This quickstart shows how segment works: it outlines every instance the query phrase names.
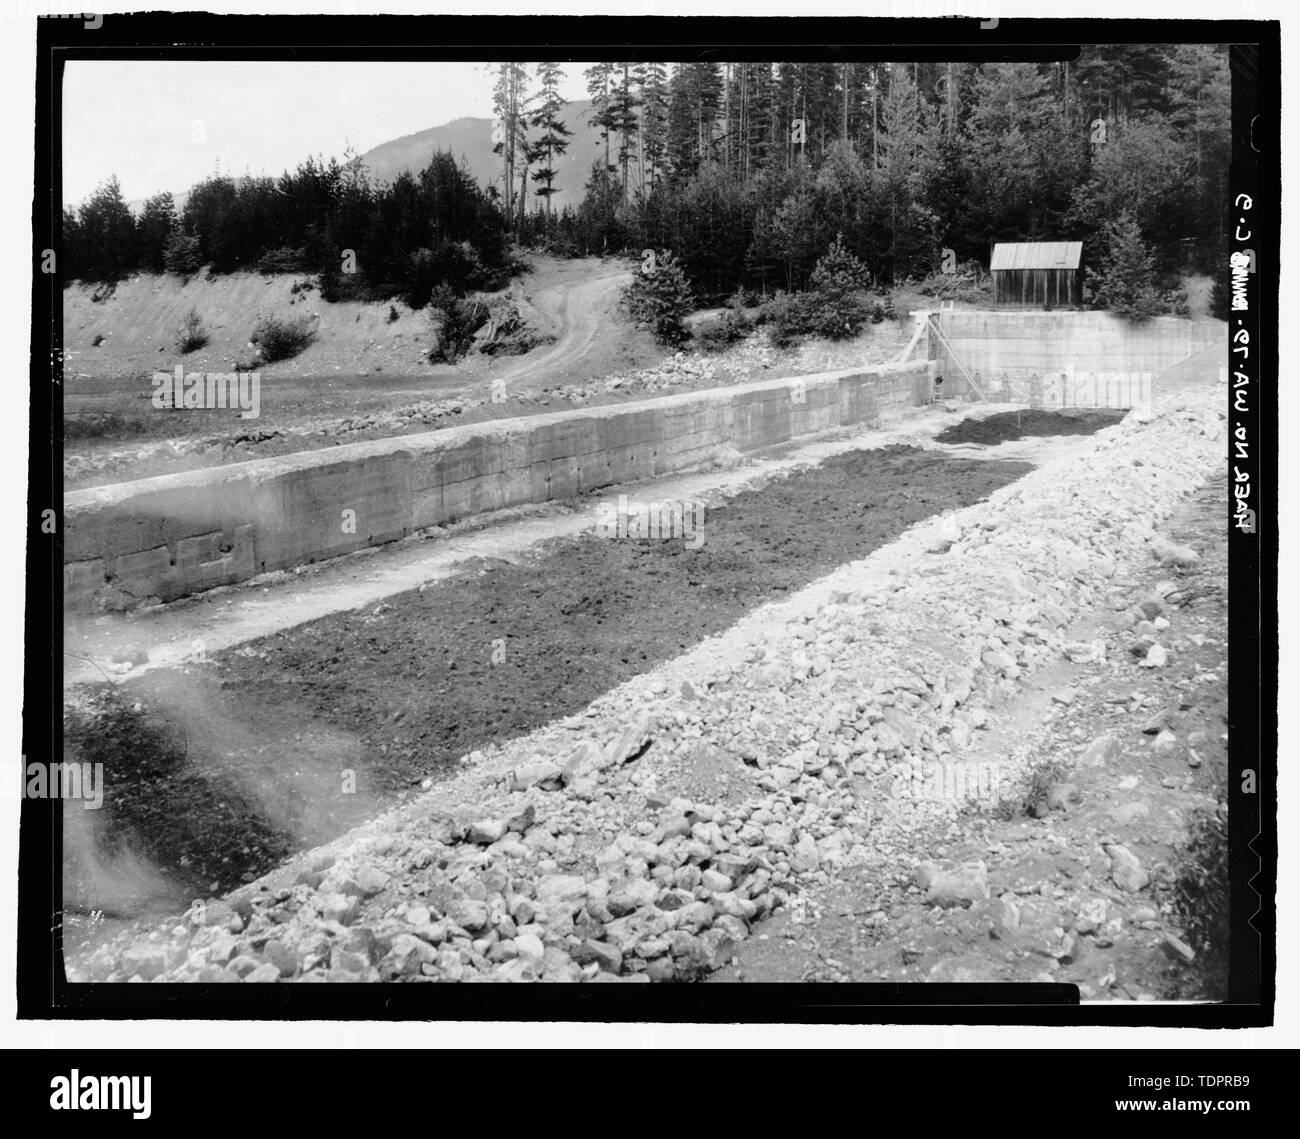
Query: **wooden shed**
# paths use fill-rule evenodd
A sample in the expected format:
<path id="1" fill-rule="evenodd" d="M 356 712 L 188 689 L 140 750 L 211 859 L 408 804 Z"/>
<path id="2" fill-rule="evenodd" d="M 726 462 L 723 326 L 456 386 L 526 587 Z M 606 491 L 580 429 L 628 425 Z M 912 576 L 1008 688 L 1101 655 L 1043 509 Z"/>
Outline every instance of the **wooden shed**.
<path id="1" fill-rule="evenodd" d="M 1082 242 L 1028 242 L 1024 243 L 998 243 L 994 245 L 990 265 L 994 288 L 994 302 L 1001 307 L 1038 308 L 1050 307 L 1057 308 L 1082 307 L 1083 299 Z"/>

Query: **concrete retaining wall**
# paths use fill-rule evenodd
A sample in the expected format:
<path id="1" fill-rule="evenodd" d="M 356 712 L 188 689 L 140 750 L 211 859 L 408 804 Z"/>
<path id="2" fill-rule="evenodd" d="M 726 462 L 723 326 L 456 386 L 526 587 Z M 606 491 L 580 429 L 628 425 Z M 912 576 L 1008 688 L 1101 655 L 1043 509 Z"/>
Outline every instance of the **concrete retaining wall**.
<path id="1" fill-rule="evenodd" d="M 988 396 L 1004 391 L 1004 398 L 1022 398 L 1028 381 L 1035 375 L 1043 379 L 1070 371 L 1092 375 L 1156 375 L 1210 346 L 1226 347 L 1226 325 L 1218 320 L 1158 317 L 1138 326 L 1104 312 L 1034 312 L 1020 311 L 954 311 L 937 318 L 948 345 Z M 947 398 L 965 398 L 973 394 L 940 338 L 931 331 L 929 355 L 944 380 L 942 391 Z"/>
<path id="2" fill-rule="evenodd" d="M 839 426 L 872 424 L 884 415 L 929 402 L 934 365 L 923 361 L 762 382 L 609 407 L 505 420 L 77 491 L 65 496 L 65 610 L 123 606 L 148 597 L 163 601 L 403 538 L 417 531 L 490 510 L 569 497 L 613 485 L 700 467 L 732 453 L 753 451 Z"/>

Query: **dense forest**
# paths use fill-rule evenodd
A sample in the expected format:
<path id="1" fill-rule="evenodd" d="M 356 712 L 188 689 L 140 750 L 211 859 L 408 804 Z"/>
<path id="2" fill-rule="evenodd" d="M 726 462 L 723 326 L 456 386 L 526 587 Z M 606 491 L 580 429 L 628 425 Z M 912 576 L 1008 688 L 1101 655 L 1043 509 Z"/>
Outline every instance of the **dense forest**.
<path id="1" fill-rule="evenodd" d="M 76 213 L 64 212 L 62 257 L 69 278 L 108 283 L 136 270 L 192 275 L 205 266 L 214 274 L 240 270 L 319 273 L 323 299 L 401 296 L 415 308 L 423 307 L 435 287 L 446 283 L 458 293 L 503 285 L 510 271 L 508 232 L 501 214 L 449 154 L 438 154 L 418 176 L 404 174 L 389 185 L 373 186 L 358 160 L 308 161 L 278 179 L 213 175 L 193 187 L 179 213 L 169 192 L 150 198 L 136 218 L 125 203 L 116 179 L 111 177 Z"/>
<path id="2" fill-rule="evenodd" d="M 63 221 L 63 265 L 67 278 L 109 282 L 133 271 L 300 271 L 320 274 L 324 298 L 400 296 L 420 308 L 440 286 L 456 293 L 500 286 L 517 267 L 512 249 L 538 248 L 560 255 L 654 251 L 673 255 L 697 301 L 719 301 L 741 289 L 765 294 L 803 290 L 828 249 L 853 258 L 878 287 L 934 274 L 943 260 L 986 265 L 994 240 L 1083 240 L 1090 261 L 1126 259 L 1165 288 L 1176 273 L 1203 269 L 1223 258 L 1230 101 L 1227 49 L 1212 45 L 1099 45 L 1064 63 L 599 63 L 585 72 L 603 156 L 588 173 L 581 206 L 556 212 L 551 204 L 571 130 L 563 123 L 559 64 L 494 64 L 493 141 L 501 172 L 491 186 L 477 186 L 452 155 L 437 153 L 423 172 L 376 185 L 358 158 L 307 162 L 278 178 L 214 175 L 192 188 L 179 212 L 169 194 L 158 195 L 133 216 L 113 178 Z"/>

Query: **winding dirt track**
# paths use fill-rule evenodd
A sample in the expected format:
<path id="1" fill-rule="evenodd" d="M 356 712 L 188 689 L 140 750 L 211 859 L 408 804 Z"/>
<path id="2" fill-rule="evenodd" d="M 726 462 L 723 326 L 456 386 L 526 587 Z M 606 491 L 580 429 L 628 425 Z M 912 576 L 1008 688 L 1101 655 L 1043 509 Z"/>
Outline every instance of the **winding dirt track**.
<path id="1" fill-rule="evenodd" d="M 547 386 L 586 378 L 592 371 L 592 364 L 600 364 L 609 354 L 609 337 L 618 335 L 621 323 L 617 312 L 620 290 L 631 281 L 631 273 L 623 269 L 610 269 L 606 274 L 571 285 L 566 281 L 548 285 L 530 300 L 538 309 L 560 322 L 560 331 L 556 341 L 548 349 L 519 358 L 492 377 L 510 383 L 526 378 L 531 386 Z"/>
<path id="2" fill-rule="evenodd" d="M 625 264 L 593 258 L 567 260 L 536 258 L 531 271 L 515 281 L 509 291 L 529 325 L 554 341 L 522 356 L 491 358 L 474 353 L 453 367 L 420 363 L 417 372 L 402 373 L 396 356 L 408 339 L 377 346 L 373 329 L 346 319 L 302 356 L 303 374 L 273 375 L 265 388 L 258 427 L 269 434 L 239 439 L 222 413 L 198 413 L 177 436 L 227 438 L 235 453 L 223 453 L 220 462 L 243 461 L 332 445 L 433 429 L 424 413 L 440 401 L 472 400 L 480 404 L 455 420 L 461 424 L 548 409 L 530 404 L 498 406 L 489 401 L 498 380 L 517 393 L 580 384 L 655 363 L 665 354 L 620 311 L 620 293 L 632 276 Z M 68 450 L 82 458 L 71 486 L 120 481 L 211 464 L 187 452 L 178 459 L 170 441 L 153 436 L 73 441 Z M 135 412 L 140 386 L 139 378 L 85 377 L 68 397 L 74 412 Z"/>

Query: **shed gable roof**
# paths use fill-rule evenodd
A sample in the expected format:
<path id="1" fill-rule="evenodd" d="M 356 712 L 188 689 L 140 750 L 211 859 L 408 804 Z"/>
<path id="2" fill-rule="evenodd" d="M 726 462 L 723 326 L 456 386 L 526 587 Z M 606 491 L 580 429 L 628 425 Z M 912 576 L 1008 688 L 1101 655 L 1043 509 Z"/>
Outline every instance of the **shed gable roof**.
<path id="1" fill-rule="evenodd" d="M 1079 269 L 1083 242 L 1027 242 L 1023 243 L 997 243 L 994 247 L 990 264 L 990 271 L 1030 269 Z"/>

